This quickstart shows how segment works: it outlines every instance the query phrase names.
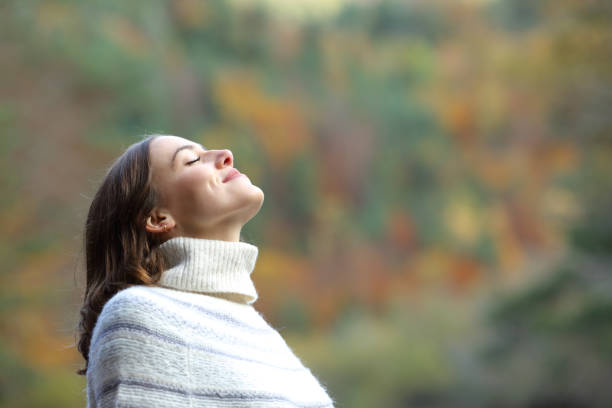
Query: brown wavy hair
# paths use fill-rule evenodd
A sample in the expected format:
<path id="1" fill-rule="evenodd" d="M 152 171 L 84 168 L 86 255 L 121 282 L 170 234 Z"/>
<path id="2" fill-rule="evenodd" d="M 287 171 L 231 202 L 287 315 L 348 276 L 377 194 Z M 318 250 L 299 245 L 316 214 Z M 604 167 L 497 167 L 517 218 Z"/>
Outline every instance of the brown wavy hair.
<path id="1" fill-rule="evenodd" d="M 156 193 L 151 183 L 150 156 L 150 143 L 158 135 L 151 135 L 132 145 L 115 161 L 108 171 L 91 203 L 86 221 L 84 234 L 86 285 L 78 329 L 79 339 L 77 348 L 85 360 L 85 367 L 76 372 L 80 375 L 85 375 L 88 369 L 90 344 L 93 330 L 103 307 L 110 298 L 119 291 L 133 285 L 151 285 L 158 281 L 165 266 L 165 260 L 157 248 L 162 242 L 144 229 L 146 218 L 156 203 Z"/>

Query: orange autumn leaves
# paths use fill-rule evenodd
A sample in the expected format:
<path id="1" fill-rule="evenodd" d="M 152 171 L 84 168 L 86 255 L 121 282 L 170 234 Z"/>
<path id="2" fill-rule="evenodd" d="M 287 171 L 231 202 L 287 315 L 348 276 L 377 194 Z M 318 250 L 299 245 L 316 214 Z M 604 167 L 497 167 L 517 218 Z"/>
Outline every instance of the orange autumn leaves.
<path id="1" fill-rule="evenodd" d="M 295 100 L 287 97 L 274 96 L 264 91 L 254 77 L 244 72 L 234 72 L 221 75 L 215 82 L 215 93 L 219 104 L 227 120 L 233 123 L 245 126 L 253 130 L 254 135 L 270 159 L 269 164 L 275 168 L 283 168 L 294 159 L 304 149 L 310 144 L 311 138 L 300 108 Z"/>

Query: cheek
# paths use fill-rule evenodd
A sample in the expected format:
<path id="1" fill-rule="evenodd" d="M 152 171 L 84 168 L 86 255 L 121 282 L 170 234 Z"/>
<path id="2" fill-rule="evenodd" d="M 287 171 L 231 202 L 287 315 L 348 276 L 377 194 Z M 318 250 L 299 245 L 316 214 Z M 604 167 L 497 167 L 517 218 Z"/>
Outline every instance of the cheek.
<path id="1" fill-rule="evenodd" d="M 213 184 L 212 176 L 202 172 L 196 172 L 194 171 L 181 177 L 174 182 L 171 189 L 172 198 L 170 197 L 171 202 L 181 211 L 192 212 L 196 210 L 202 211 L 207 204 L 209 205 L 213 196 Z"/>

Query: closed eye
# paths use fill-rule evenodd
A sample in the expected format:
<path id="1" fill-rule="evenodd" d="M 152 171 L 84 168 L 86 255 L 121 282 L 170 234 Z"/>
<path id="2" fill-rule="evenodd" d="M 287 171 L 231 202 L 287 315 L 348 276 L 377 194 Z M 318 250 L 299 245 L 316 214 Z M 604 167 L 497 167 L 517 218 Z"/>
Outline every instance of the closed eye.
<path id="1" fill-rule="evenodd" d="M 190 161 L 185 164 L 190 165 L 200 160 L 200 157 L 197 158 L 197 159 Z"/>

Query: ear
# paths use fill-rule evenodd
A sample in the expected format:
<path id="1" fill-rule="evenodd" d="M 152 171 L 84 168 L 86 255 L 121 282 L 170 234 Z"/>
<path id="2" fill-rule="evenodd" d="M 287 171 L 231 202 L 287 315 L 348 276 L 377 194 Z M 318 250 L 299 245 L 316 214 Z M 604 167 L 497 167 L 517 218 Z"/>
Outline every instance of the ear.
<path id="1" fill-rule="evenodd" d="M 150 213 L 146 220 L 145 230 L 150 233 L 157 234 L 164 233 L 170 231 L 177 224 L 173 218 L 170 213 L 162 209 L 154 208 Z"/>

